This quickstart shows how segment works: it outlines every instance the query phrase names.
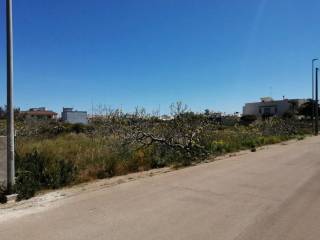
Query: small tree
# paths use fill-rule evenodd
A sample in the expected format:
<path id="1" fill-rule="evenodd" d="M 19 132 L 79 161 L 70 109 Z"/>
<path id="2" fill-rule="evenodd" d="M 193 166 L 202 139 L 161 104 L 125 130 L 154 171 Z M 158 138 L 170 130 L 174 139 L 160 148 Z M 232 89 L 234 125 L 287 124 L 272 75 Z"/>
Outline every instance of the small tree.
<path id="1" fill-rule="evenodd" d="M 155 147 L 159 146 L 167 152 L 172 152 L 178 156 L 180 162 L 184 165 L 190 165 L 192 161 L 204 159 L 208 155 L 208 151 L 204 147 L 201 142 L 201 137 L 204 133 L 208 124 L 207 118 L 202 115 L 196 114 L 192 112 L 185 112 L 178 115 L 173 119 L 169 121 L 163 121 L 157 122 L 151 125 L 142 124 L 136 125 L 127 132 L 126 137 L 126 143 L 136 145 L 138 149 L 142 148 Z"/>
<path id="2" fill-rule="evenodd" d="M 298 115 L 301 115 L 307 117 L 311 117 L 313 112 L 313 105 L 312 101 L 309 101 L 307 102 L 303 104 L 302 104 L 298 110 Z M 318 110 L 320 113 L 320 109 L 318 104 Z"/>
<path id="3" fill-rule="evenodd" d="M 182 101 L 177 101 L 176 103 L 172 103 L 170 106 L 170 112 L 172 116 L 178 116 L 178 115 L 186 113 L 188 111 L 188 107 L 187 105 L 182 103 Z"/>
<path id="4" fill-rule="evenodd" d="M 286 111 L 282 116 L 283 119 L 293 119 L 295 115 L 294 114 L 294 113 L 290 111 Z"/>
<path id="5" fill-rule="evenodd" d="M 257 120 L 257 117 L 254 115 L 243 115 L 240 119 L 240 123 L 244 125 L 249 125 Z"/>

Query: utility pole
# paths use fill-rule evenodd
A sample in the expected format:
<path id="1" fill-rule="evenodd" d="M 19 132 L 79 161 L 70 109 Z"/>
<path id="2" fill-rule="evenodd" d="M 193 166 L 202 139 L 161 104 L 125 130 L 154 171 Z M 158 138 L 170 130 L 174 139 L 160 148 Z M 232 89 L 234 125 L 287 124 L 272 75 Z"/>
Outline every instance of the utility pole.
<path id="1" fill-rule="evenodd" d="M 319 112 L 318 95 L 318 70 L 320 69 L 316 68 L 315 86 L 315 133 L 316 137 L 318 135 L 319 127 Z"/>
<path id="2" fill-rule="evenodd" d="M 14 159 L 15 161 L 14 150 L 14 120 L 13 97 L 13 33 L 12 12 L 12 0 L 6 0 L 6 19 L 7 53 L 7 189 L 10 194 L 15 183 L 15 164 Z"/>
<path id="3" fill-rule="evenodd" d="M 315 125 L 314 121 L 315 117 L 315 94 L 314 73 L 314 65 L 315 61 L 319 60 L 316 58 L 314 59 L 312 59 L 312 103 L 311 101 L 312 105 L 312 117 L 311 115 L 312 127 L 312 128 L 314 132 Z"/>

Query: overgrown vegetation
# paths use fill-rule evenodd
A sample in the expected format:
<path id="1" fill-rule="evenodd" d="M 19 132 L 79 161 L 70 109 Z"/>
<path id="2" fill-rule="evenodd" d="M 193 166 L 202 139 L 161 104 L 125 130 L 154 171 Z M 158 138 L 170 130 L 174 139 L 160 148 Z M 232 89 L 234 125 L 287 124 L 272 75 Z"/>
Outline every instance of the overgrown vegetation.
<path id="1" fill-rule="evenodd" d="M 63 159 L 51 154 L 46 154 L 43 152 L 38 152 L 35 147 L 30 153 L 28 151 L 25 155 L 21 156 L 17 153 L 16 159 L 17 169 L 16 190 L 19 194 L 17 199 L 29 198 L 33 196 L 37 190 L 45 188 L 51 188 L 53 189 L 61 187 L 71 183 L 74 179 L 75 173 L 76 172 L 75 165 L 71 161 Z"/>
<path id="2" fill-rule="evenodd" d="M 7 193 L 6 188 L 2 185 L 0 183 L 0 204 L 6 203 L 7 202 L 6 193 Z"/>
<path id="3" fill-rule="evenodd" d="M 57 122 L 35 121 L 17 121 L 16 171 L 17 175 L 16 184 L 16 189 L 19 199 L 31 198 L 37 191 L 44 189 L 53 189 L 99 178 L 105 178 L 140 171 L 167 166 L 187 166 L 193 163 L 202 161 L 210 155 L 215 156 L 244 149 L 255 151 L 257 147 L 267 144 L 273 144 L 299 136 L 300 138 L 309 131 L 309 123 L 291 119 L 270 118 L 264 121 L 257 120 L 252 117 L 240 119 L 234 116 L 228 118 L 228 124 L 224 124 L 220 115 L 207 111 L 203 114 L 195 113 L 188 110 L 187 106 L 178 103 L 171 106 L 171 119 L 162 120 L 155 115 L 149 115 L 142 109 L 137 108 L 135 114 L 124 114 L 118 110 L 109 110 L 99 117 L 95 117 L 88 126 L 78 124 L 74 125 Z"/>

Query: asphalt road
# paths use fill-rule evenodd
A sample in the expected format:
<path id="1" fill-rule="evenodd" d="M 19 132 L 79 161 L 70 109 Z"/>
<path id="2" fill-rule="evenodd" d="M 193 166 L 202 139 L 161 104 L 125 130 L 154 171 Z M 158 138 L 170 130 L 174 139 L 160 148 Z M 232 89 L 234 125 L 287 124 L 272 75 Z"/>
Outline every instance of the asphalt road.
<path id="1" fill-rule="evenodd" d="M 249 153 L 218 161 L 142 179 L 95 191 L 85 192 L 69 198 L 59 200 L 59 204 L 40 212 L 31 213 L 20 217 L 0 220 L 0 240 L 7 240 L 23 239 L 28 240 L 99 240 L 128 239 L 133 240 L 150 239 L 187 240 L 200 240 L 204 239 L 221 240 L 320 240 L 320 137 L 314 137 L 284 145 L 272 146 L 254 153 Z"/>

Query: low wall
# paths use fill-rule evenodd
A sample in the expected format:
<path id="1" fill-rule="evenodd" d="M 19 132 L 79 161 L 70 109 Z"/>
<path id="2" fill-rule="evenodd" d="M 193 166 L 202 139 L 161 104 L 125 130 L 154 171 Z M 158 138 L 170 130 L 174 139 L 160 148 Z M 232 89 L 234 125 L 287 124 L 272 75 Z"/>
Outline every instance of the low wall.
<path id="1" fill-rule="evenodd" d="M 6 186 L 7 176 L 7 153 L 6 148 L 7 144 L 6 137 L 4 136 L 0 136 L 0 185 L 2 185 Z"/>

